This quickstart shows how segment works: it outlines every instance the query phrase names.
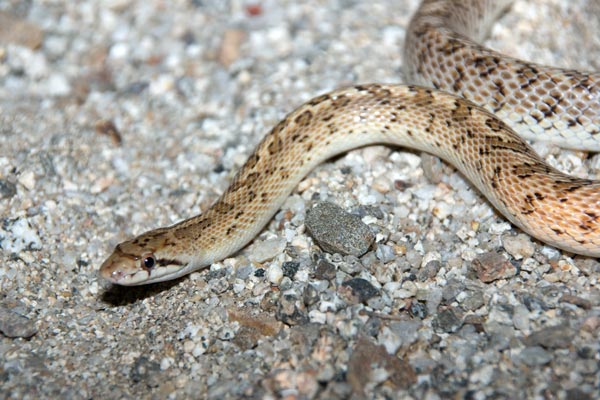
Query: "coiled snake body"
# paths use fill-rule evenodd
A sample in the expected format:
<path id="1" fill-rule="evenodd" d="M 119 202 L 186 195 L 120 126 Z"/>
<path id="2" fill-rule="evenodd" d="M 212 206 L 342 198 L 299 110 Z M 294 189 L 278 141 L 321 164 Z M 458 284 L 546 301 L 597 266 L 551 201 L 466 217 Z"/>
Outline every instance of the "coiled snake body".
<path id="1" fill-rule="evenodd" d="M 487 0 L 426 0 L 412 19 L 405 45 L 406 78 L 422 86 L 368 84 L 342 89 L 314 98 L 291 113 L 265 137 L 233 180 L 229 188 L 208 211 L 172 226 L 150 231 L 119 245 L 101 267 L 100 275 L 118 285 L 138 285 L 177 278 L 224 258 L 240 249 L 257 235 L 300 181 L 314 166 L 335 155 L 360 146 L 383 143 L 416 149 L 433 154 L 451 163 L 467 177 L 508 220 L 537 239 L 567 251 L 595 257 L 600 256 L 600 182 L 571 177 L 547 165 L 515 131 L 527 139 L 552 141 L 566 147 L 595 151 L 600 150 L 600 76 L 527 63 L 501 55 L 479 45 L 471 39 L 480 40 L 496 17 L 512 2 Z"/>

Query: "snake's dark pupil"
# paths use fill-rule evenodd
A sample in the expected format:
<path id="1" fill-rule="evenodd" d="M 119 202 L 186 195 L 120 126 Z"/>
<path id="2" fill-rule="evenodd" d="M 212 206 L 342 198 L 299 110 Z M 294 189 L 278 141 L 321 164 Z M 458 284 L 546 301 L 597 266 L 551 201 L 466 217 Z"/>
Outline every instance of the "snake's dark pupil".
<path id="1" fill-rule="evenodd" d="M 155 261 L 154 258 L 150 257 L 148 257 L 143 260 L 144 264 L 145 267 L 149 269 L 153 267 L 155 265 Z"/>

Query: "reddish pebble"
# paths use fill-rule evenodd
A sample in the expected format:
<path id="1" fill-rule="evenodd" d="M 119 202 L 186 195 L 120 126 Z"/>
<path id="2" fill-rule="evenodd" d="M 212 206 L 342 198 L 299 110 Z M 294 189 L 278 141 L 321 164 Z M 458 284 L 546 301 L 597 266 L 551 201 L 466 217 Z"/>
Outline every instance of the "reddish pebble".
<path id="1" fill-rule="evenodd" d="M 263 10 L 260 4 L 252 4 L 246 6 L 246 11 L 248 15 L 252 16 L 256 16 L 261 15 Z"/>

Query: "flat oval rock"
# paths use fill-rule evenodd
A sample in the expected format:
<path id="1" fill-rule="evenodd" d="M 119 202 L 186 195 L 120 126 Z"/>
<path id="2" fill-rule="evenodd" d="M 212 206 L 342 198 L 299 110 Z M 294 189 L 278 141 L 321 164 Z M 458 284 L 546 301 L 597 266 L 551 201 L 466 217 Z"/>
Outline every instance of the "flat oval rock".
<path id="1" fill-rule="evenodd" d="M 324 251 L 331 253 L 337 253 L 345 255 L 352 255 L 358 257 L 366 253 L 369 249 L 374 240 L 374 234 L 366 224 L 357 216 L 344 211 L 341 207 L 329 202 L 319 202 L 311 209 L 307 211 L 307 215 L 305 223 L 308 232 Z"/>
<path id="2" fill-rule="evenodd" d="M 28 338 L 36 334 L 37 330 L 34 322 L 23 316 L 11 310 L 1 307 L 0 308 L 0 332 L 8 337 L 15 338 Z"/>

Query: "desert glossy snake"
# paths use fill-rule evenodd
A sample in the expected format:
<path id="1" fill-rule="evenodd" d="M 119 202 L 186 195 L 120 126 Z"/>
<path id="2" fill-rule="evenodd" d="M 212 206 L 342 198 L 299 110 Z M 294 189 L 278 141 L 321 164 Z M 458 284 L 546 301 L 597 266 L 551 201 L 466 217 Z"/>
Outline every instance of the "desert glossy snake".
<path id="1" fill-rule="evenodd" d="M 552 141 L 566 147 L 594 151 L 600 150 L 600 76 L 523 62 L 494 52 L 477 44 L 500 13 L 510 5 L 511 1 L 473 0 L 425 0 L 411 23 L 406 39 L 404 60 L 407 80 L 421 86 L 368 84 L 337 90 L 310 100 L 288 115 L 265 137 L 236 176 L 227 190 L 208 211 L 172 226 L 151 231 L 119 245 L 101 267 L 100 275 L 116 284 L 135 285 L 174 279 L 225 258 L 243 247 L 257 235 L 304 176 L 318 164 L 335 155 L 360 146 L 383 143 L 421 150 L 438 156 L 455 166 L 511 222 L 539 240 L 568 251 L 595 257 L 600 256 L 600 182 L 571 177 L 547 165 L 515 131 L 527 139 Z"/>

